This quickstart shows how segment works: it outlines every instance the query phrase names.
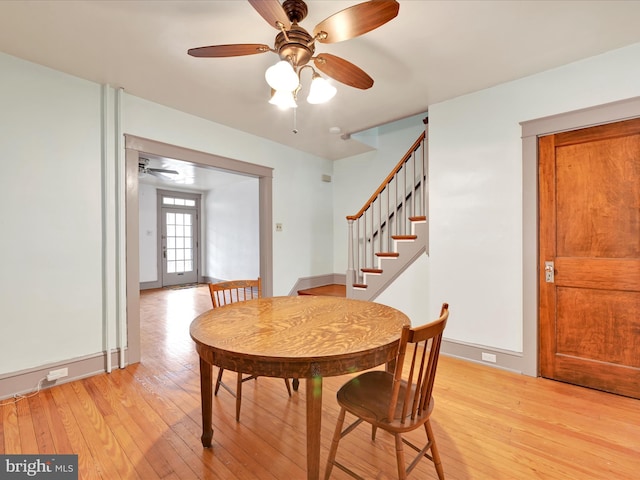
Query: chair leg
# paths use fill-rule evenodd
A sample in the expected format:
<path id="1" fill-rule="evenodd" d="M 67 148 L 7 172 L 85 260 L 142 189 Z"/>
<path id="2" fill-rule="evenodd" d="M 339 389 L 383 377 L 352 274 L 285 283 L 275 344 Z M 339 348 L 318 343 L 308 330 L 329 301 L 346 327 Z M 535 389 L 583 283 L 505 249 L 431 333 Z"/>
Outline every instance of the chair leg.
<path id="1" fill-rule="evenodd" d="M 397 462 L 398 476 L 399 480 L 406 480 L 407 474 L 405 467 L 405 462 L 403 444 L 402 437 L 400 433 L 395 433 L 395 442 Z"/>
<path id="2" fill-rule="evenodd" d="M 429 420 L 424 424 L 428 439 L 431 444 L 431 454 L 438 476 L 439 480 L 444 480 L 445 478 L 441 460 L 439 454 L 434 435 Z"/>
<path id="3" fill-rule="evenodd" d="M 291 394 L 291 389 L 290 382 L 288 378 L 284 378 L 284 380 L 288 393 L 289 397 L 291 397 L 292 393 Z"/>
<path id="4" fill-rule="evenodd" d="M 342 429 L 344 422 L 346 414 L 346 410 L 343 408 L 341 408 L 334 433 L 327 461 L 325 472 L 324 480 L 329 480 L 330 476 L 334 463 L 338 447 L 339 442 L 341 438 Z"/>
<path id="5" fill-rule="evenodd" d="M 376 441 L 375 440 L 377 429 L 377 427 L 373 425 L 372 426 L 372 430 L 371 437 L 372 441 Z"/>
<path id="6" fill-rule="evenodd" d="M 214 391 L 214 395 L 218 395 L 217 394 L 221 384 L 223 372 L 224 372 L 224 369 L 220 368 L 219 369 L 218 374 L 216 382 Z"/>
<path id="7" fill-rule="evenodd" d="M 240 418 L 240 413 L 242 393 L 242 384 L 243 382 L 242 373 L 238 372 L 237 375 L 236 399 L 236 421 L 239 422 Z"/>

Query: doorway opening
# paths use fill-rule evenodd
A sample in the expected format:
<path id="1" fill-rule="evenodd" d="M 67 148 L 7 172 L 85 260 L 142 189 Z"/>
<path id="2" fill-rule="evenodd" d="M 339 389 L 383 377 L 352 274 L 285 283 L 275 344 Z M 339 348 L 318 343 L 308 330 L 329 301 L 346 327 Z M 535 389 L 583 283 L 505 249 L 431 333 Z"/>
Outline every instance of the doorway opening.
<path id="1" fill-rule="evenodd" d="M 140 235 L 139 212 L 139 191 L 138 172 L 141 159 L 152 157 L 176 159 L 199 167 L 257 178 L 258 182 L 258 216 L 260 276 L 263 284 L 263 294 L 271 296 L 273 291 L 273 255 L 271 226 L 273 222 L 272 205 L 272 190 L 273 168 L 249 163 L 129 135 L 125 135 L 125 181 L 126 189 L 125 196 L 126 224 L 126 282 L 127 364 L 140 362 Z"/>

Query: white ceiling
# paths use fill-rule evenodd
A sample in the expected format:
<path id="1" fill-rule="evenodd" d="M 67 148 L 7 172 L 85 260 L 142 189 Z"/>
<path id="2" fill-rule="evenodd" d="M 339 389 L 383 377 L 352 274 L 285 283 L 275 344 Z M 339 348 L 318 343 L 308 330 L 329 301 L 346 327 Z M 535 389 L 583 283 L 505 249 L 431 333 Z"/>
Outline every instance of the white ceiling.
<path id="1" fill-rule="evenodd" d="M 0 51 L 99 83 L 125 88 L 128 93 L 329 159 L 343 158 L 369 149 L 364 144 L 329 132 L 330 127 L 339 127 L 344 135 L 427 111 L 429 105 L 640 41 L 640 2 L 607 0 L 525 1 L 440 1 L 400 0 L 400 14 L 390 22 L 362 36 L 338 44 L 317 44 L 316 53 L 333 53 L 357 65 L 375 79 L 373 88 L 363 91 L 337 83 L 338 93 L 331 103 L 314 107 L 301 100 L 297 113 L 297 134 L 292 133 L 293 113 L 282 112 L 267 103 L 269 92 L 263 72 L 278 59 L 274 53 L 230 58 L 203 59 L 187 56 L 187 49 L 200 46 L 236 43 L 264 43 L 272 46 L 276 33 L 246 1 L 137 0 L 6 0 L 0 1 Z M 308 0 L 309 14 L 300 24 L 311 32 L 319 21 L 359 1 Z"/>
<path id="2" fill-rule="evenodd" d="M 257 189 L 257 179 L 255 178 L 209 167 L 195 165 L 189 162 L 173 159 L 147 155 L 147 168 L 152 169 L 163 169 L 176 171 L 178 174 L 168 173 L 147 173 L 139 172 L 138 178 L 140 183 L 151 185 L 161 188 L 184 191 L 204 192 L 221 187 L 227 188 L 236 183 L 254 181 Z"/>

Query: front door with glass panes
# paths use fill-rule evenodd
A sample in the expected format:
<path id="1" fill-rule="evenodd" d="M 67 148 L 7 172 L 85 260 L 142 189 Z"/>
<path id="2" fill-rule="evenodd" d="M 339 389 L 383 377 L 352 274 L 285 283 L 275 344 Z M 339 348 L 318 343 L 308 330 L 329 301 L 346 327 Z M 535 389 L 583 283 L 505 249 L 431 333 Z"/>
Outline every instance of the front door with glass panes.
<path id="1" fill-rule="evenodd" d="M 176 191 L 169 194 L 161 194 L 161 221 L 162 225 L 161 242 L 162 282 L 163 286 L 167 286 L 198 283 L 198 254 L 197 250 L 198 244 L 198 203 L 196 198 L 191 198 L 187 195 L 182 199 Z"/>

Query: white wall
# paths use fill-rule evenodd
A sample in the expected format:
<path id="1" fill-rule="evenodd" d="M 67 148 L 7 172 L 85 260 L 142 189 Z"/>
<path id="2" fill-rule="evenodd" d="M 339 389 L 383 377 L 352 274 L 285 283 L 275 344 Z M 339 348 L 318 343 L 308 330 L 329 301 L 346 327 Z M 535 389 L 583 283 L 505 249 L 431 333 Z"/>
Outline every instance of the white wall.
<path id="1" fill-rule="evenodd" d="M 101 351 L 103 347 L 102 324 L 102 207 L 101 156 L 101 91 L 99 85 L 76 78 L 5 55 L 0 53 L 0 194 L 0 250 L 4 253 L 0 275 L 0 374 Z"/>
<path id="2" fill-rule="evenodd" d="M 206 263 L 203 274 L 216 279 L 227 280 L 256 278 L 260 275 L 259 266 L 259 210 L 258 179 L 247 177 L 246 180 L 227 186 L 220 186 L 208 192 L 204 209 L 206 221 L 205 233 Z"/>
<path id="3" fill-rule="evenodd" d="M 640 96 L 640 43 L 573 64 L 431 106 L 429 110 L 430 198 L 430 256 L 421 272 L 428 287 L 427 296 L 421 288 L 416 294 L 429 300 L 424 308 L 415 307 L 420 303 L 406 300 L 403 310 L 413 318 L 423 318 L 425 309 L 431 319 L 437 314 L 441 301 L 451 303 L 451 317 L 445 335 L 448 339 L 463 343 L 482 345 L 521 353 L 523 345 L 522 208 L 522 150 L 520 122 L 633 97 Z M 412 272 L 408 273 L 383 294 L 387 302 L 401 297 L 418 282 Z"/>
<path id="4" fill-rule="evenodd" d="M 139 271 L 140 283 L 147 282 L 155 282 L 159 280 L 158 272 L 157 257 L 158 228 L 157 213 L 157 188 L 152 185 L 139 183 Z"/>

